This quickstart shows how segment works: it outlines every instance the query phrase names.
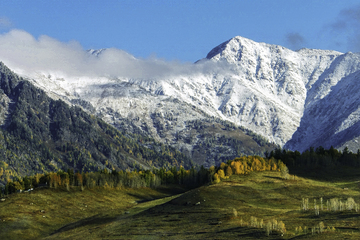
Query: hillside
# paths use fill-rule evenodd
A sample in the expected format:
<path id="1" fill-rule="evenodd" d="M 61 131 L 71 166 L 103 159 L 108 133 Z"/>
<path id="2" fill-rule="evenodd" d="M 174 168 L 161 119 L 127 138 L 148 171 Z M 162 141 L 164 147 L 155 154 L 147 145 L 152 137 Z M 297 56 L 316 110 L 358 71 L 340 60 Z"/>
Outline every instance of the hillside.
<path id="1" fill-rule="evenodd" d="M 80 107 L 70 106 L 61 100 L 52 100 L 44 91 L 39 89 L 29 82 L 19 77 L 8 69 L 4 64 L 0 62 L 0 95 L 1 101 L 0 114 L 1 118 L 0 143 L 0 185 L 10 178 L 52 171 L 72 169 L 83 172 L 103 169 L 120 170 L 169 166 L 182 166 L 188 168 L 194 164 L 188 157 L 172 148 L 158 142 L 148 137 L 128 132 L 120 132 L 100 119 L 83 111 Z"/>
<path id="2" fill-rule="evenodd" d="M 283 180 L 279 172 L 266 172 L 253 172 L 248 175 L 234 175 L 218 184 L 206 186 L 191 190 L 182 194 L 176 193 L 171 197 L 162 195 L 158 190 L 141 189 L 104 190 L 98 189 L 75 192 L 68 192 L 51 189 L 36 190 L 30 194 L 19 194 L 10 196 L 5 202 L 1 202 L 0 216 L 5 222 L 0 222 L 1 236 L 11 236 L 15 239 L 25 233 L 31 239 L 38 234 L 46 239 L 78 239 L 79 237 L 89 239 L 157 239 L 161 238 L 174 239 L 227 239 L 231 238 L 258 239 L 359 239 L 359 213 L 355 210 L 360 201 L 359 194 L 358 181 L 349 175 L 338 181 L 319 181 L 293 176 L 287 180 Z M 281 230 L 272 230 L 268 237 L 267 230 L 268 222 L 274 223 L 284 223 L 286 231 L 282 236 Z M 333 210 L 335 200 L 342 203 L 342 209 Z M 302 202 L 307 200 L 309 210 L 302 210 L 304 206 Z M 61 216 L 68 213 L 73 213 L 69 217 L 63 218 Z M 350 206 L 351 197 L 355 202 L 350 210 Z M 47 204 L 47 202 L 59 202 L 59 204 Z M 21 225 L 21 230 L 13 227 Z M 157 200 L 150 200 L 163 197 L 165 198 Z M 314 207 L 319 209 L 318 215 Z M 107 204 L 113 204 L 110 208 Z"/>
<path id="3" fill-rule="evenodd" d="M 166 197 L 175 192 L 168 189 L 153 190 L 148 188 L 142 189 L 130 189 L 112 190 L 100 188 L 83 191 L 77 189 L 73 189 L 69 192 L 62 190 L 40 188 L 30 193 L 18 194 L 13 194 L 3 202 L 0 202 L 1 206 L 0 211 L 0 239 L 39 239 L 49 235 L 65 225 L 79 221 L 83 221 L 84 224 L 108 223 L 116 219 L 117 216 L 122 214 L 132 208 L 137 206 L 137 202 L 143 202 Z"/>

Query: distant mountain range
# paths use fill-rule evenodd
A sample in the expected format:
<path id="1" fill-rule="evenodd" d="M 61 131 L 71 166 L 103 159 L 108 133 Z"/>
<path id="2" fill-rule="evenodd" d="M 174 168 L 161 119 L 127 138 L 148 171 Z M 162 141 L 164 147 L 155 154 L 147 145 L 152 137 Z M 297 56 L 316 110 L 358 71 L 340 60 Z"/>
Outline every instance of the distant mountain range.
<path id="1" fill-rule="evenodd" d="M 207 66 L 207 71 L 183 71 L 177 74 L 147 78 L 133 78 L 117 76 L 83 77 L 44 72 L 39 71 L 23 76 L 53 99 L 61 99 L 68 104 L 79 106 L 88 113 L 96 116 L 123 132 L 133 133 L 151 138 L 166 145 L 174 147 L 200 165 L 211 166 L 243 154 L 262 154 L 279 146 L 293 150 L 305 151 L 311 147 L 322 146 L 326 148 L 333 146 L 341 149 L 346 146 L 354 152 L 359 148 L 358 139 L 360 135 L 360 94 L 358 81 L 360 67 L 359 54 L 324 50 L 304 49 L 293 51 L 280 46 L 257 42 L 241 37 L 234 37 L 211 50 L 207 56 L 190 66 Z M 89 50 L 88 54 L 98 58 L 106 53 L 107 49 Z"/>

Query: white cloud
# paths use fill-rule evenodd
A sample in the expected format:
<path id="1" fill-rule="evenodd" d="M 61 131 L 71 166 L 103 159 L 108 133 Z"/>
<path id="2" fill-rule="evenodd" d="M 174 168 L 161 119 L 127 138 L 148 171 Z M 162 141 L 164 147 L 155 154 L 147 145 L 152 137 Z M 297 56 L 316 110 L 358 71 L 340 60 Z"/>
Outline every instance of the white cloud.
<path id="1" fill-rule="evenodd" d="M 219 66 L 209 61 L 197 64 L 173 62 L 169 62 L 154 58 L 144 59 L 137 59 L 124 51 L 117 49 L 107 49 L 97 56 L 89 54 L 79 43 L 74 41 L 66 43 L 61 42 L 48 36 L 41 36 L 37 39 L 27 32 L 20 30 L 13 30 L 0 36 L 0 61 L 2 61 L 12 69 L 22 74 L 31 75 L 36 72 L 47 73 L 60 73 L 66 76 L 104 76 L 108 75 L 116 77 L 141 78 L 146 78 L 150 79 L 175 75 L 189 74 L 201 72 L 206 72 L 219 70 L 225 66 Z"/>

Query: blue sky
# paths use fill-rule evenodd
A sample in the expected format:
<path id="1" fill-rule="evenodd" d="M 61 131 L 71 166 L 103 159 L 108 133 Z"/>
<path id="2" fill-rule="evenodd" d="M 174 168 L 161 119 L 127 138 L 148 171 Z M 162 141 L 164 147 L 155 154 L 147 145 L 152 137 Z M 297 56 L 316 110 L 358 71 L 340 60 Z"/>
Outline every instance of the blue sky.
<path id="1" fill-rule="evenodd" d="M 24 30 L 37 39 L 41 36 L 45 35 L 64 43 L 76 40 L 84 49 L 115 48 L 121 49 L 137 57 L 144 58 L 154 57 L 172 61 L 193 62 L 204 57 L 215 46 L 237 35 L 249 38 L 256 41 L 282 45 L 295 50 L 302 47 L 337 50 L 343 52 L 351 51 L 356 52 L 360 50 L 360 4 L 358 0 L 348 0 L 344 1 L 334 0 L 234 0 L 140 0 L 119 1 L 111 0 L 104 1 L 90 0 L 61 1 L 49 0 L 0 0 L 0 33 L 5 34 L 14 29 Z"/>

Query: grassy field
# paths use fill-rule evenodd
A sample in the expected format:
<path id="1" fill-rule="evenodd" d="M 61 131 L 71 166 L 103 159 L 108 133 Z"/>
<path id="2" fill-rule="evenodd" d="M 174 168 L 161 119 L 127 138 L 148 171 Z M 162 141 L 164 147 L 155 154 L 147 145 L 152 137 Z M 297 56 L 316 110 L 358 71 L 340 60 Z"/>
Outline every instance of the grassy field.
<path id="1" fill-rule="evenodd" d="M 326 203 L 328 199 L 338 198 L 344 202 L 347 198 L 351 197 L 360 204 L 359 186 L 356 178 L 341 179 L 329 182 L 296 177 L 289 180 L 282 180 L 279 172 L 259 172 L 244 176 L 234 176 L 216 185 L 205 186 L 182 193 L 169 195 L 164 189 L 160 191 L 148 189 L 127 189 L 112 191 L 102 189 L 68 192 L 58 190 L 46 189 L 38 190 L 31 194 L 16 194 L 0 204 L 0 218 L 6 221 L 0 223 L 0 239 L 37 239 L 43 237 L 47 239 L 228 239 L 232 238 L 255 239 L 360 239 L 360 212 L 344 210 L 335 212 L 326 210 Z M 274 222 L 274 219 L 285 224 L 286 232 L 274 231 L 268 235 L 265 227 L 267 222 Z M 303 197 L 309 199 L 309 211 L 300 211 L 300 205 Z M 315 198 L 319 207 L 321 196 L 323 200 L 323 208 L 317 216 L 313 208 Z M 319 225 L 322 221 L 324 230 L 320 233 Z M 300 226 L 303 231 L 296 231 Z"/>
<path id="2" fill-rule="evenodd" d="M 105 189 L 101 188 L 80 190 L 81 189 L 72 189 L 68 192 L 63 189 L 54 189 L 43 188 L 36 189 L 30 193 L 23 193 L 13 194 L 6 198 L 4 202 L 0 202 L 0 239 L 38 239 L 49 235 L 62 228 L 70 229 L 82 225 L 90 226 L 95 225 L 99 226 L 114 221 L 117 217 L 130 209 L 134 209 L 138 204 L 138 202 L 150 201 L 156 199 L 162 199 L 170 195 L 172 196 L 179 191 L 185 191 L 181 189 L 168 189 L 164 188 L 156 190 L 150 189 Z M 63 227 L 70 224 L 71 228 Z"/>

